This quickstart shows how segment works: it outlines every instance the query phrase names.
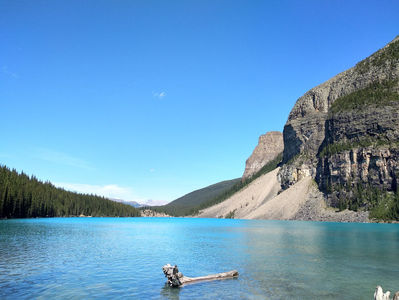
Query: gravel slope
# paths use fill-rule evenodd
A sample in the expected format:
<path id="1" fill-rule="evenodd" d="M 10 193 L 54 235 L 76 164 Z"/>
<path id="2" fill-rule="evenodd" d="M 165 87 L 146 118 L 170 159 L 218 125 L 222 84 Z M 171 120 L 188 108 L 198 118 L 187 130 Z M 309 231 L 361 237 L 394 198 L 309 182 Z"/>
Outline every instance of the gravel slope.
<path id="1" fill-rule="evenodd" d="M 286 220 L 304 220 L 325 221 L 348 222 L 368 222 L 368 212 L 355 212 L 346 210 L 341 212 L 336 212 L 334 208 L 327 207 L 323 196 L 310 176 L 304 178 L 289 188 L 281 192 L 281 186 L 277 179 L 277 174 L 280 168 L 278 168 L 258 178 L 242 190 L 238 192 L 223 202 L 208 208 L 201 211 L 197 217 L 208 218 L 222 218 L 231 216 L 237 219 L 263 219 Z"/>

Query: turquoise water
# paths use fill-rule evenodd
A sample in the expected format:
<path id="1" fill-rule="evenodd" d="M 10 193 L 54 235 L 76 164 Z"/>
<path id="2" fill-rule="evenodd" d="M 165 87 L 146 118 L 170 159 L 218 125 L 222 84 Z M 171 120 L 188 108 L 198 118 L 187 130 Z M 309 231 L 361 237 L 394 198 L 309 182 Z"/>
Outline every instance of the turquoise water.
<path id="1" fill-rule="evenodd" d="M 57 218 L 51 219 L 7 220 L 0 221 L 0 299 L 36 298 L 41 299 L 112 299 L 119 298 L 142 299 L 371 299 L 376 285 L 381 284 L 384 289 L 399 290 L 399 224 L 350 224 L 290 221 L 257 221 L 214 219 L 152 218 Z M 182 273 L 188 276 L 198 276 L 236 269 L 241 273 L 238 279 L 198 283 L 178 289 L 167 288 L 161 268 L 166 263 L 177 264 Z"/>

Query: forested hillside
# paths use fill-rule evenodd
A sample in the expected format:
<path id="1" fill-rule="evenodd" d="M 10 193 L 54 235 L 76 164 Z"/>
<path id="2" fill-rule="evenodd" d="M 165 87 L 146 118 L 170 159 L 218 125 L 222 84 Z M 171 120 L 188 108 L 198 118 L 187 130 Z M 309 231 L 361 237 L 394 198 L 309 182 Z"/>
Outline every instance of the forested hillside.
<path id="1" fill-rule="evenodd" d="M 5 166 L 0 166 L 0 218 L 19 218 L 42 217 L 59 217 L 84 215 L 89 216 L 139 216 L 140 214 L 138 210 L 131 206 L 109 200 L 103 197 L 92 195 L 87 195 L 66 191 L 60 188 L 57 188 L 49 182 L 43 182 L 34 177 L 30 177 L 23 173 L 19 173 L 15 170 L 11 170 Z"/>
<path id="2" fill-rule="evenodd" d="M 225 181 L 194 191 L 179 198 L 166 205 L 162 206 L 146 207 L 142 209 L 148 208 L 156 212 L 163 213 L 173 216 L 185 216 L 198 214 L 199 211 L 224 201 L 239 191 L 247 186 L 253 181 L 259 177 L 277 168 L 282 158 L 282 152 L 277 157 L 265 165 L 253 175 L 242 180 L 239 178 Z"/>
<path id="3" fill-rule="evenodd" d="M 148 207 L 150 209 L 157 212 L 161 213 L 165 213 L 172 216 L 182 216 L 189 215 L 197 211 L 198 206 L 215 198 L 229 190 L 235 185 L 242 180 L 238 178 L 236 179 L 223 181 L 192 192 L 181 197 L 163 206 L 158 206 Z"/>

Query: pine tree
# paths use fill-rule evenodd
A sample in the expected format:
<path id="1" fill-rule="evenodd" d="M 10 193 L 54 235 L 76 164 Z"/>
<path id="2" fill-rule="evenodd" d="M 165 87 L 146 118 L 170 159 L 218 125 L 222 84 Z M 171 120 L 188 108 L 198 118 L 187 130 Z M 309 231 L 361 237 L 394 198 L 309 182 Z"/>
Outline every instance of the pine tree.
<path id="1" fill-rule="evenodd" d="M 120 203 L 114 202 L 103 197 L 99 197 L 94 195 L 85 195 L 66 191 L 63 189 L 57 188 L 49 182 L 43 183 L 33 176 L 29 177 L 23 173 L 19 174 L 15 169 L 11 170 L 4 166 L 0 166 L 0 218 L 48 217 L 77 216 L 81 214 L 96 216 L 139 216 L 140 214 L 138 210 L 130 206 Z"/>

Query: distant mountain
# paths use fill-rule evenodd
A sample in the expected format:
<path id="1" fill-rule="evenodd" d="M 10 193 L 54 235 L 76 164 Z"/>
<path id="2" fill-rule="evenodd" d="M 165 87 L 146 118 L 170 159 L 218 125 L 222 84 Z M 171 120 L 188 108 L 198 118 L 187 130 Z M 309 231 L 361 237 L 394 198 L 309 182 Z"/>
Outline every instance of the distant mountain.
<path id="1" fill-rule="evenodd" d="M 152 206 L 151 209 L 159 212 L 163 212 L 173 216 L 179 216 L 192 214 L 196 210 L 198 206 L 217 197 L 230 189 L 235 185 L 240 182 L 241 178 L 236 179 L 223 181 L 192 192 L 185 195 L 173 201 L 168 204 L 161 206 Z"/>
<path id="2" fill-rule="evenodd" d="M 123 201 L 122 203 L 135 207 L 135 208 L 139 208 L 143 206 L 143 205 L 135 201 Z"/>
<path id="3" fill-rule="evenodd" d="M 136 201 L 129 201 L 121 199 L 115 198 L 107 198 L 109 199 L 116 202 L 122 203 L 127 205 L 132 206 L 136 208 L 147 207 L 161 206 L 165 205 L 166 202 L 165 201 L 161 201 L 149 199 L 145 200 L 145 202 L 142 202 L 140 203 Z"/>
<path id="4" fill-rule="evenodd" d="M 121 203 L 137 208 L 144 206 L 144 205 L 139 203 L 135 201 L 127 201 L 122 199 L 114 198 L 107 198 L 113 201 Z"/>
<path id="5" fill-rule="evenodd" d="M 162 206 L 167 204 L 169 202 L 160 200 L 146 199 L 148 200 L 145 200 L 145 202 L 141 203 L 142 208 L 144 206 Z"/>
<path id="6" fill-rule="evenodd" d="M 271 131 L 259 137 L 258 144 L 249 158 L 247 159 L 244 173 L 242 179 L 243 181 L 248 178 L 252 176 L 256 173 L 263 167 L 267 164 L 275 159 L 279 155 L 283 152 L 284 148 L 283 137 L 283 133 L 276 131 Z"/>

